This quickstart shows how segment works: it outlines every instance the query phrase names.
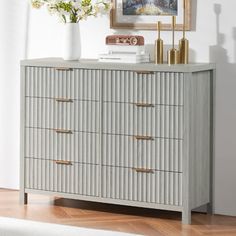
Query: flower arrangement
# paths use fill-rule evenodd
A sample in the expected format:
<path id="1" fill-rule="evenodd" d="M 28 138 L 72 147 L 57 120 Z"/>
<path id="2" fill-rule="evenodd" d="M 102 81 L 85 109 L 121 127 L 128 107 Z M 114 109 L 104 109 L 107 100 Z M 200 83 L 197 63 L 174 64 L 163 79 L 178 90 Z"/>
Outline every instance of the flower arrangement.
<path id="1" fill-rule="evenodd" d="M 61 20 L 62 22 L 67 23 L 78 23 L 79 21 L 87 19 L 87 17 L 91 16 L 95 16 L 95 17 L 99 14 L 103 14 L 110 11 L 111 7 L 111 3 L 107 0 L 99 0 L 93 4 L 92 0 L 31 0 L 31 4 L 33 8 L 39 9 L 44 6 L 48 9 L 49 13 L 53 15 L 57 15 Z"/>

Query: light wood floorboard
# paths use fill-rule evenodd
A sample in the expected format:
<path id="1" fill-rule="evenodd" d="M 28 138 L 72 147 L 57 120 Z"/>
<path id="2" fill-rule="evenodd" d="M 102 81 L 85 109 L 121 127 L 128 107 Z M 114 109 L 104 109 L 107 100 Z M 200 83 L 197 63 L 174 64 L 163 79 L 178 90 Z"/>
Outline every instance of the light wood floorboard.
<path id="1" fill-rule="evenodd" d="M 69 225 L 92 228 L 109 230 L 133 233 L 144 235 L 157 236 L 199 236 L 203 235 L 210 236 L 236 236 L 236 217 L 231 217 L 216 215 L 212 216 L 205 214 L 193 213 L 192 218 L 192 225 L 181 225 L 181 214 L 179 213 L 154 210 L 130 207 L 80 201 L 29 194 L 29 204 L 24 206 L 19 205 L 19 191 L 0 189 L 0 216 L 18 218 L 46 222 Z"/>

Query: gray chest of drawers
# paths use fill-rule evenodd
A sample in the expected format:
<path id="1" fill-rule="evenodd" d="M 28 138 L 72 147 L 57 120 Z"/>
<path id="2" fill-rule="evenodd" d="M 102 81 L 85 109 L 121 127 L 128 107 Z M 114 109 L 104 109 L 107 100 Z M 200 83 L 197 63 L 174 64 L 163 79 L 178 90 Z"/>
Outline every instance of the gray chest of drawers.
<path id="1" fill-rule="evenodd" d="M 177 211 L 182 212 L 183 223 L 191 223 L 191 209 L 207 204 L 211 207 L 211 171 L 213 122 L 213 95 L 214 65 L 208 64 L 179 65 L 170 67 L 166 65 L 158 66 L 153 64 L 125 65 L 105 64 L 92 61 L 66 62 L 56 58 L 21 61 L 21 189 L 20 198 L 22 203 L 27 203 L 27 193 L 46 193 L 69 198 L 117 204 Z"/>

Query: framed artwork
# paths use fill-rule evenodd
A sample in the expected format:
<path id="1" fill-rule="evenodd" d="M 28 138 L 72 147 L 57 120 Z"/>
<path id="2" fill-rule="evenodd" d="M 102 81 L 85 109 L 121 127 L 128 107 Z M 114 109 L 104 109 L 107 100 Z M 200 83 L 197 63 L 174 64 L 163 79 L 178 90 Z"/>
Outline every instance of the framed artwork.
<path id="1" fill-rule="evenodd" d="M 156 30 L 157 26 L 157 21 L 162 21 L 162 30 L 171 30 L 171 20 L 170 16 L 176 15 L 176 30 L 182 30 L 183 26 L 183 6 L 184 0 L 113 0 L 113 7 L 111 11 L 110 24 L 111 28 L 118 29 L 127 29 L 150 30 Z M 186 25 L 186 30 L 190 30 L 191 14 L 191 0 L 186 0 L 186 15 L 185 19 Z"/>

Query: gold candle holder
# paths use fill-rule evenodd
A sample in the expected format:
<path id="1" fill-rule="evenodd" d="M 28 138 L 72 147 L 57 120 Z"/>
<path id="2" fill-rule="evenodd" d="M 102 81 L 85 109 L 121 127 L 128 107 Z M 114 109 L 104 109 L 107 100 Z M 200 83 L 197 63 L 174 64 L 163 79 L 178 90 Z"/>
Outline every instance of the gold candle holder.
<path id="1" fill-rule="evenodd" d="M 168 58 L 168 64 L 171 65 L 175 64 L 179 64 L 179 51 L 177 49 L 173 48 L 169 50 L 168 51 L 168 56 L 167 54 Z"/>
<path id="2" fill-rule="evenodd" d="M 163 41 L 160 37 L 161 26 L 161 22 L 159 21 L 158 20 L 157 27 L 158 37 L 156 41 L 155 39 L 155 64 L 163 64 Z"/>
<path id="3" fill-rule="evenodd" d="M 185 37 L 186 28 L 185 30 L 186 24 L 186 20 L 185 22 L 186 16 L 186 0 L 183 0 L 183 12 L 184 10 L 183 19 L 183 37 L 179 42 L 180 59 L 180 63 L 183 64 L 188 64 L 189 62 L 189 42 Z"/>
<path id="4" fill-rule="evenodd" d="M 175 37 L 175 33 L 176 17 L 174 16 L 172 16 L 172 48 L 169 50 L 168 51 L 167 58 L 168 56 L 168 64 L 170 65 L 174 64 L 178 64 L 179 62 L 179 52 L 174 46 L 175 39 L 174 35 Z"/>

